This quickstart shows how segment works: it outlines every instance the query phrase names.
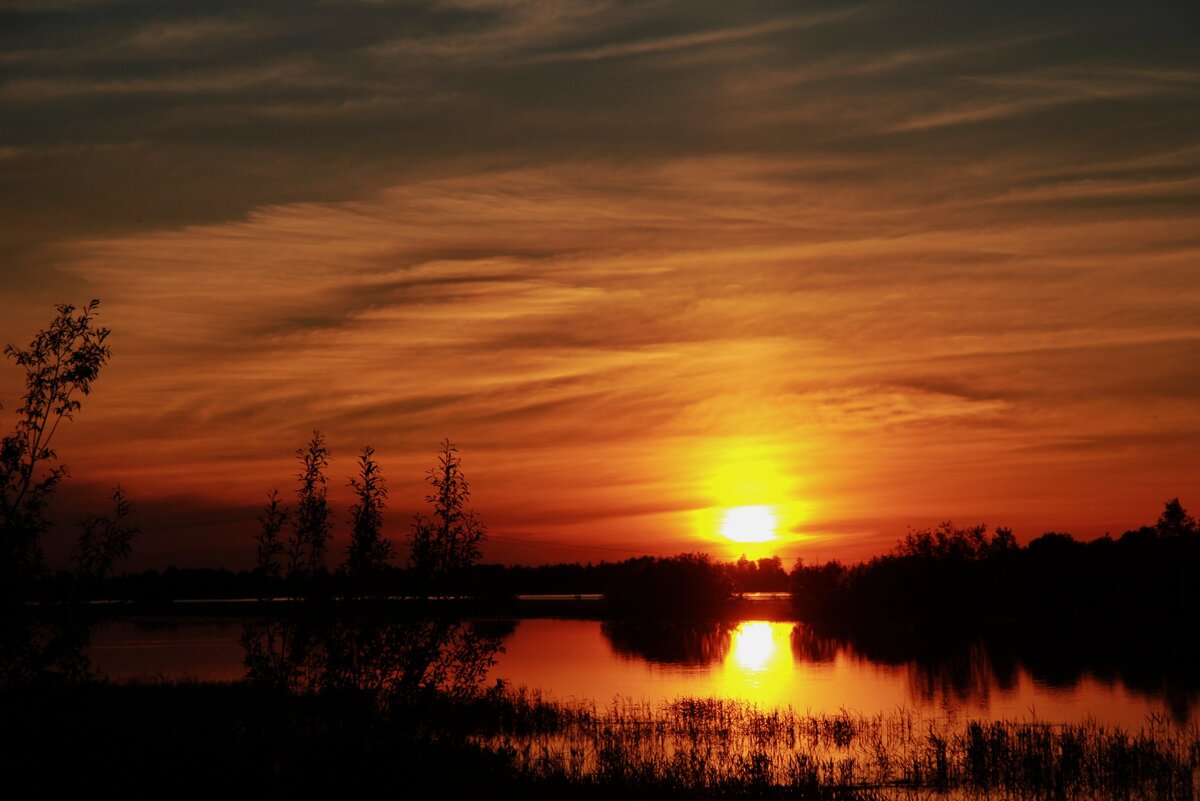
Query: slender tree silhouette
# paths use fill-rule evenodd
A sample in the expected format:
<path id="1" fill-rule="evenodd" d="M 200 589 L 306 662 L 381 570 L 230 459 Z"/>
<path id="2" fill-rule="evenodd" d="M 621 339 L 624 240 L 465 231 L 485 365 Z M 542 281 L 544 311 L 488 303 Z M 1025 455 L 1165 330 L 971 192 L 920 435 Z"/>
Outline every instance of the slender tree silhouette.
<path id="1" fill-rule="evenodd" d="M 383 515 L 388 493 L 380 468 L 374 457 L 374 449 L 365 445 L 358 459 L 359 474 L 350 478 L 348 484 L 354 491 L 357 501 L 350 507 L 351 521 L 351 537 L 345 571 L 354 581 L 369 582 L 375 579 L 386 567 L 392 553 L 392 543 L 382 536 Z"/>
<path id="2" fill-rule="evenodd" d="M 44 567 L 41 538 L 49 526 L 45 514 L 49 498 L 68 472 L 65 466 L 57 463 L 57 454 L 51 444 L 62 420 L 71 420 L 81 408 L 81 397 L 90 393 L 91 385 L 110 358 L 109 329 L 92 325 L 100 302 L 94 299 L 77 314 L 74 306 L 67 304 L 56 305 L 57 316 L 35 336 L 27 350 L 9 344 L 4 353 L 25 370 L 25 391 L 12 433 L 0 440 L 0 585 L 16 589 Z"/>
<path id="3" fill-rule="evenodd" d="M 429 471 L 427 478 L 434 490 L 425 498 L 433 507 L 432 516 L 428 518 L 418 514 L 413 525 L 410 564 L 414 573 L 423 583 L 425 592 L 454 592 L 460 590 L 465 571 L 480 558 L 480 544 L 486 537 L 486 530 L 476 514 L 469 506 L 470 488 L 461 468 L 461 460 L 454 445 L 447 439 L 442 441 L 437 466 Z"/>
<path id="4" fill-rule="evenodd" d="M 327 482 L 324 472 L 329 463 L 330 455 L 324 443 L 324 437 L 319 431 L 315 431 L 306 447 L 297 450 L 296 454 L 302 465 L 302 471 L 298 474 L 297 505 L 293 519 L 293 528 L 288 550 L 290 575 L 303 574 L 313 578 L 325 570 L 325 554 L 331 534 L 331 515 L 327 499 Z"/>
<path id="5" fill-rule="evenodd" d="M 289 520 L 289 509 L 281 504 L 278 489 L 273 489 L 268 495 L 268 503 L 262 515 L 258 519 L 260 530 L 257 536 L 257 569 L 265 579 L 277 579 L 281 577 L 283 566 L 281 562 L 284 553 L 283 532 Z"/>
<path id="6" fill-rule="evenodd" d="M 25 390 L 12 432 L 0 439 L 0 605 L 0 684 L 24 683 L 53 677 L 82 678 L 91 674 L 84 652 L 90 629 L 88 617 L 78 604 L 56 610 L 56 614 L 30 612 L 22 607 L 23 596 L 46 569 L 41 540 L 50 527 L 46 509 L 53 494 L 68 473 L 52 444 L 62 420 L 73 420 L 111 353 L 107 343 L 110 329 L 94 325 L 100 301 L 94 300 L 79 310 L 69 304 L 59 304 L 49 325 L 37 333 L 27 349 L 8 345 L 4 353 L 25 371 Z M 83 531 L 71 559 L 77 572 L 73 596 L 80 601 L 90 584 L 107 576 L 116 560 L 128 555 L 138 527 L 130 522 L 132 506 L 119 485 L 113 492 L 113 516 L 93 515 L 81 521 Z"/>

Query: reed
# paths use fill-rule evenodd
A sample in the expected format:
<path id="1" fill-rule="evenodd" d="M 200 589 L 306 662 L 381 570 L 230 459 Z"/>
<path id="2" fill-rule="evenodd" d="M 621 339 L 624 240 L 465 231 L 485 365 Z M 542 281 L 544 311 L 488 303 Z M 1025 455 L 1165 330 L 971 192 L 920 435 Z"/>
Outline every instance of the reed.
<path id="1" fill-rule="evenodd" d="M 369 693 L 344 691 L 300 695 L 245 683 L 165 682 L 50 684 L 18 690 L 0 688 L 0 732 L 8 746 L 0 754 L 0 766 L 18 782 L 39 781 L 54 798 L 107 788 L 124 797 L 155 797 L 187 776 L 187 797 L 211 799 L 236 787 L 238 797 L 267 799 L 365 796 L 383 785 L 403 786 L 406 799 L 516 796 L 523 799 L 762 798 L 875 800 L 898 799 L 1195 799 L 1200 768 L 1200 727 L 1152 717 L 1136 732 L 1088 721 L 1075 724 L 923 717 L 906 708 L 871 716 L 851 712 L 817 715 L 723 699 L 682 698 L 655 704 L 619 698 L 608 704 L 550 701 L 536 693 L 499 686 L 475 698 L 438 695 L 382 709 Z"/>
<path id="2" fill-rule="evenodd" d="M 1200 760 L 1200 729 L 1194 724 L 1183 728 L 1163 718 L 1152 718 L 1137 732 L 1089 721 L 1073 724 L 1053 724 L 1037 721 L 961 720 L 953 716 L 927 718 L 905 709 L 872 716 L 850 713 L 810 715 L 791 709 L 765 709 L 736 700 L 683 698 L 655 705 L 621 698 L 603 708 L 589 703 L 559 703 L 524 694 L 509 694 L 486 701 L 507 712 L 491 717 L 496 724 L 471 736 L 476 744 L 508 759 L 518 777 L 533 784 L 630 790 L 636 794 L 685 791 L 724 796 L 771 796 L 784 792 L 808 798 L 1115 799 L 1137 798 L 1194 801 Z"/>

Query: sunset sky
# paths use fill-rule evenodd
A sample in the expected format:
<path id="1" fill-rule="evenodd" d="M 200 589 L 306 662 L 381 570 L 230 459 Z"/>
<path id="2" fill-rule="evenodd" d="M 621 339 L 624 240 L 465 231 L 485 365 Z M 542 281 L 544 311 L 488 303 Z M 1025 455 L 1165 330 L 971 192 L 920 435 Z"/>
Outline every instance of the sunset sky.
<path id="1" fill-rule="evenodd" d="M 744 2 L 217 2 L 6 0 L 0 8 L 0 343 L 27 344 L 58 303 L 99 299 L 113 354 L 81 413 L 56 443 L 71 472 L 55 514 L 70 525 L 119 481 L 138 508 L 143 529 L 130 567 L 250 565 L 256 517 L 270 488 L 293 492 L 296 450 L 319 428 L 332 448 L 331 493 L 340 506 L 358 449 L 373 444 L 391 488 L 387 533 L 402 543 L 442 437 L 455 441 L 489 535 L 485 560 L 526 563 L 679 553 L 857 559 L 891 547 L 906 531 L 947 521 L 1013 526 L 1021 542 L 1050 529 L 1088 538 L 1153 522 L 1168 497 L 1200 510 L 1200 4 L 1180 3 Z M 720 534 L 729 509 L 762 506 L 778 528 L 771 543 L 731 543 Z M 0 422 L 10 428 L 22 375 L 10 362 L 0 370 Z M 53 557 L 72 532 L 67 524 L 50 544 Z M 348 535 L 339 506 L 338 548 Z"/>

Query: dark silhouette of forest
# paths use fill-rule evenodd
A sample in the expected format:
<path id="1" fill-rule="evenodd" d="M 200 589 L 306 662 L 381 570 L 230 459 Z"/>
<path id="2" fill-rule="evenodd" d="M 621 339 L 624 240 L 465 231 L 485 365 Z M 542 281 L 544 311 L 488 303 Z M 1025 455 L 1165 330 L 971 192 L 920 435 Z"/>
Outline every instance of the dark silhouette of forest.
<path id="1" fill-rule="evenodd" d="M 855 631 L 888 630 L 905 640 L 943 639 L 960 630 L 1007 624 L 1101 634 L 1132 629 L 1174 635 L 1200 622 L 1200 582 L 1194 581 L 1200 561 L 1200 528 L 1176 497 L 1166 502 L 1158 521 L 1114 538 L 1107 536 L 1084 543 L 1062 533 L 1046 533 L 1021 547 L 1008 529 L 996 528 L 989 537 L 986 527 L 958 528 L 947 522 L 935 529 L 910 532 L 891 552 L 854 566 L 833 562 L 812 565 L 798 564 L 792 572 L 792 599 L 797 614 L 804 620 Z"/>

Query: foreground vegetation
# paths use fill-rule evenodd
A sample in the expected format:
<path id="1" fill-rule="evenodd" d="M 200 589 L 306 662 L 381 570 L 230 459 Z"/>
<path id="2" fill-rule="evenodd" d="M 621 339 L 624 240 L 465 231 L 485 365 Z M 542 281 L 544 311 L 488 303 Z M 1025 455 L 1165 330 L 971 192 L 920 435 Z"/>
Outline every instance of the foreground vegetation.
<path id="1" fill-rule="evenodd" d="M 738 795 L 770 794 L 775 787 L 799 790 L 802 797 L 894 798 L 915 793 L 964 797 L 1107 798 L 1192 799 L 1194 772 L 1200 764 L 1200 731 L 1180 730 L 1161 720 L 1152 720 L 1137 734 L 1091 722 L 1074 725 L 922 718 L 902 710 L 883 715 L 801 715 L 790 709 L 763 710 L 743 702 L 721 699 L 681 699 L 656 705 L 616 702 L 606 709 L 548 704 L 520 696 L 503 700 L 515 709 L 507 729 L 478 739 L 488 747 L 510 757 L 518 774 L 545 783 L 573 786 L 704 792 Z M 551 725 L 514 726 L 533 711 L 535 722 L 550 721 Z"/>
<path id="2" fill-rule="evenodd" d="M 717 699 L 680 699 L 655 706 L 619 701 L 607 707 L 557 703 L 498 687 L 476 698 L 427 697 L 419 703 L 380 706 L 372 694 L 347 692 L 300 695 L 243 684 L 128 684 L 91 683 L 2 692 L 6 768 L 15 779 L 38 780 L 46 792 L 103 787 L 136 795 L 170 788 L 173 796 L 197 797 L 219 789 L 257 798 L 313 797 L 391 787 L 411 798 L 454 798 L 481 793 L 519 793 L 522 798 L 625 797 L 860 799 L 914 798 L 1193 799 L 1200 762 L 1200 731 L 1153 719 L 1138 733 L 1089 722 L 1074 724 L 922 718 L 905 710 L 876 716 L 803 714 Z"/>

